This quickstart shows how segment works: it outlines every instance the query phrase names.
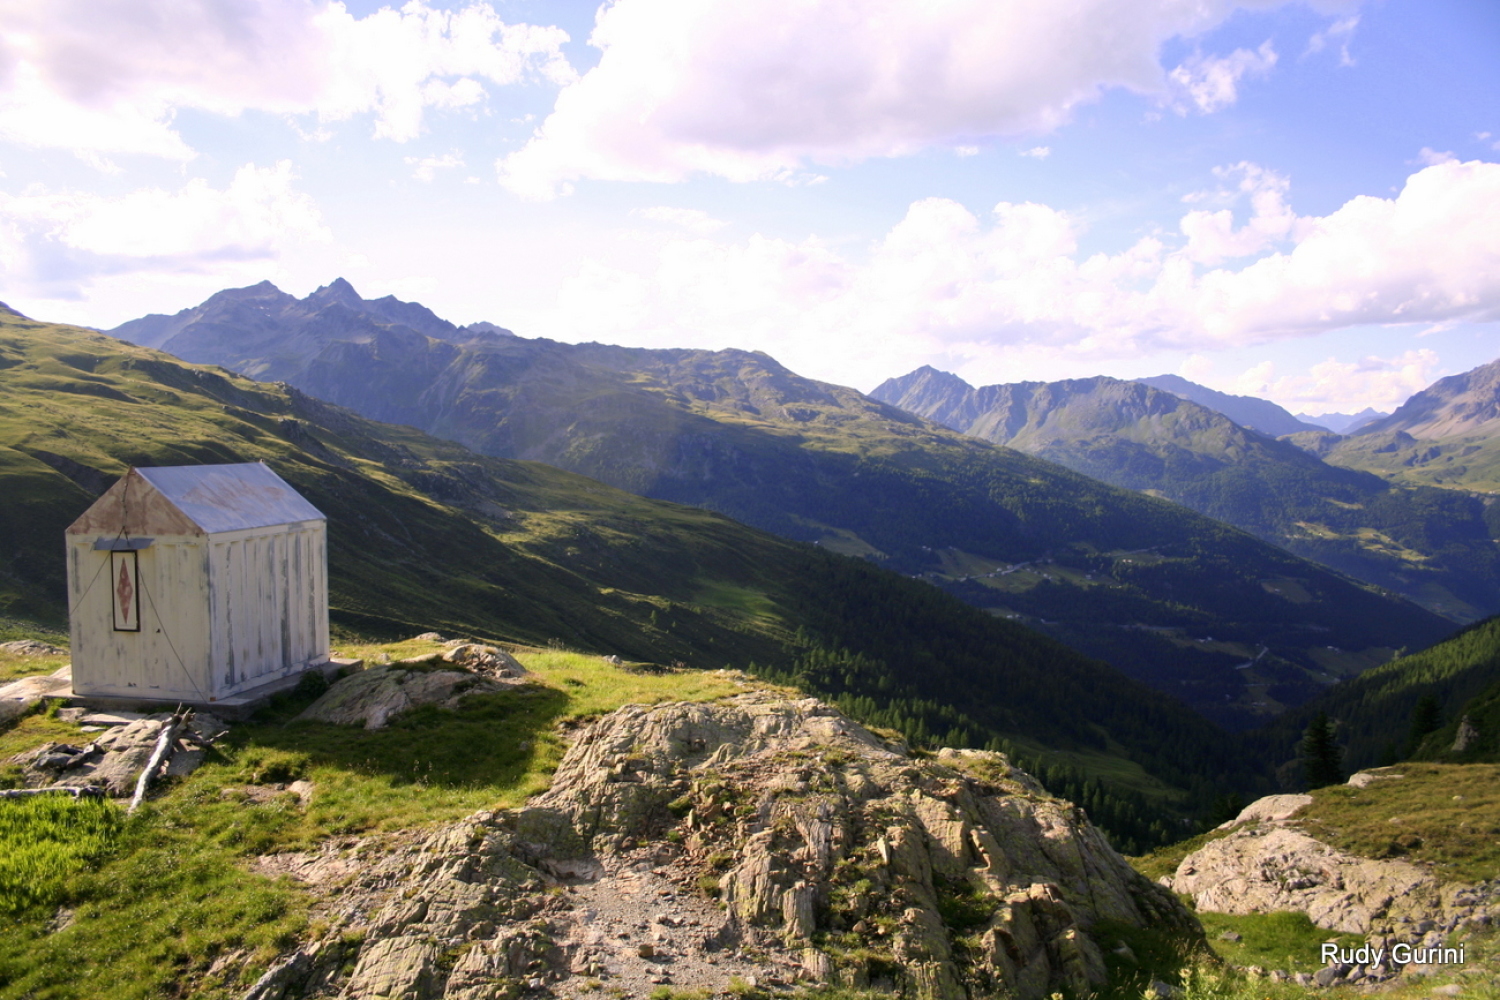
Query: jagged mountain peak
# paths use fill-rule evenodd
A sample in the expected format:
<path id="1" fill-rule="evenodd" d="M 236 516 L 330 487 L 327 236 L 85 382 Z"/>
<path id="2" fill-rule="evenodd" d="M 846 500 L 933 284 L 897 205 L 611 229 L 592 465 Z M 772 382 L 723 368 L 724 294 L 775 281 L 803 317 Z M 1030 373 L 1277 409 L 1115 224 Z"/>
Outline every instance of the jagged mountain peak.
<path id="1" fill-rule="evenodd" d="M 1500 429 L 1500 358 L 1463 373 L 1445 377 L 1411 397 L 1389 416 L 1364 425 L 1355 433 L 1360 437 L 1400 431 L 1420 440 L 1478 434 L 1493 434 Z"/>
<path id="2" fill-rule="evenodd" d="M 309 303 L 337 302 L 351 308 L 358 309 L 364 306 L 365 302 L 350 283 L 344 277 L 339 277 L 327 285 L 320 287 L 308 295 L 305 301 Z"/>

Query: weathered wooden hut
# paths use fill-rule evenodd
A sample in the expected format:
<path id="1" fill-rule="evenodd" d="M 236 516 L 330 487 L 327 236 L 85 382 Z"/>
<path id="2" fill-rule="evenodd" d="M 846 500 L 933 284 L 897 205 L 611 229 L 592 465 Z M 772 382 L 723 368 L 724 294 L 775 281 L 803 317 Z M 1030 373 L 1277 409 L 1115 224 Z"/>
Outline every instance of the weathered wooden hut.
<path id="1" fill-rule="evenodd" d="M 197 703 L 239 701 L 294 682 L 305 671 L 329 661 L 325 517 L 264 463 L 132 468 L 66 530 L 74 695 Z"/>

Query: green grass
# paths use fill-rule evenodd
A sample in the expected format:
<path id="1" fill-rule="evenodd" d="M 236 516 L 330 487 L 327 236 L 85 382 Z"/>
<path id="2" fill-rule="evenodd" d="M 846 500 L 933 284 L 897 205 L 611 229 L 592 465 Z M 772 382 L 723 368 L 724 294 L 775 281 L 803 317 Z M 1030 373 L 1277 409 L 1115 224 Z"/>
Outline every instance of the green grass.
<path id="1" fill-rule="evenodd" d="M 1343 784 L 1313 791 L 1313 803 L 1297 815 L 1296 824 L 1313 836 L 1352 854 L 1373 858 L 1402 857 L 1431 864 L 1441 878 L 1465 881 L 1492 879 L 1500 873 L 1500 765 L 1484 764 L 1461 765 L 1407 762 L 1388 770 L 1405 776 L 1398 780 L 1379 781 L 1361 790 Z"/>
<path id="2" fill-rule="evenodd" d="M 123 814 L 114 802 L 93 798 L 75 799 L 69 795 L 55 794 L 0 800 L 0 914 L 10 915 L 31 908 L 43 908 L 57 904 L 68 876 L 111 853 L 118 839 Z"/>
<path id="3" fill-rule="evenodd" d="M 564 749 L 558 729 L 627 704 L 721 698 L 747 689 L 738 675 L 688 672 L 647 673 L 615 668 L 594 657 L 563 651 L 531 651 L 519 655 L 538 683 L 466 700 L 456 711 L 425 707 L 398 716 L 387 729 L 374 731 L 290 720 L 308 704 L 308 697 L 284 697 L 251 723 L 234 727 L 221 749 L 195 773 L 170 785 L 117 831 L 112 855 L 83 838 L 72 855 L 49 846 L 47 831 L 65 827 L 33 821 L 13 835 L 59 857 L 0 940 L 0 998 L 151 998 L 184 995 L 213 998 L 238 996 L 274 956 L 308 933 L 308 897 L 292 883 L 252 874 L 244 864 L 255 855 L 311 848 L 329 836 L 409 829 L 460 818 L 479 809 L 516 806 L 547 785 Z M 0 736 L 0 752 L 64 736 L 76 742 L 76 729 L 38 712 Z M 414 655 L 440 648 L 431 643 L 408 641 L 394 644 L 346 644 L 342 651 L 372 659 Z M 208 975 L 214 960 L 230 952 L 244 953 L 233 974 Z M 298 779 L 313 782 L 312 800 L 305 808 L 293 792 L 273 788 Z M 75 911 L 73 923 L 57 933 L 48 928 L 59 903 Z M 17 872 L 39 871 L 28 853 L 16 860 Z M 0 853 L 7 846 L 4 815 L 0 813 Z M 0 860 L 0 887 L 9 871 Z"/>
<path id="4" fill-rule="evenodd" d="M 87 742 L 87 735 L 81 731 L 78 725 L 58 719 L 55 713 L 61 702 L 52 701 L 37 704 L 32 711 L 0 730 L 0 788 L 19 787 L 19 766 L 7 763 L 13 756 L 35 748 L 46 742 L 56 742 L 80 745 Z"/>
<path id="5" fill-rule="evenodd" d="M 1235 915 L 1207 912 L 1197 914 L 1203 926 L 1208 943 L 1217 955 L 1230 964 L 1242 967 L 1255 965 L 1267 970 L 1278 969 L 1291 973 L 1315 971 L 1323 966 L 1320 949 L 1323 942 L 1336 940 L 1341 948 L 1356 948 L 1366 943 L 1362 935 L 1333 932 L 1315 925 L 1303 912 L 1282 911 L 1264 914 Z M 1226 940 L 1223 936 L 1226 932 L 1240 935 L 1240 941 Z"/>
<path id="6" fill-rule="evenodd" d="M 24 677 L 50 674 L 69 663 L 71 658 L 67 653 L 60 656 L 43 656 L 21 655 L 0 651 L 0 686 Z"/>

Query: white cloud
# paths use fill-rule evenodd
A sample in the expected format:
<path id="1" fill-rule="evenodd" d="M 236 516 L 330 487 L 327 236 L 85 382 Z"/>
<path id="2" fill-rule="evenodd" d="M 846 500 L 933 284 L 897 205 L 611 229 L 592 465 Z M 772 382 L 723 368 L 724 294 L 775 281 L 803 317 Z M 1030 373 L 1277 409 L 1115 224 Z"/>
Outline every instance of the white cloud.
<path id="1" fill-rule="evenodd" d="M 1352 363 L 1330 358 L 1314 365 L 1304 373 L 1278 376 L 1274 362 L 1267 361 L 1253 367 L 1235 381 L 1229 391 L 1274 399 L 1295 412 L 1319 414 L 1369 406 L 1389 412 L 1403 403 L 1412 395 L 1428 387 L 1439 375 L 1439 359 L 1434 351 L 1423 349 L 1407 351 L 1395 358 L 1368 356 Z"/>
<path id="2" fill-rule="evenodd" d="M 13 293 L 37 298 L 78 299 L 96 279 L 120 274 L 193 272 L 209 269 L 234 271 L 236 264 L 274 259 L 292 244 L 331 239 L 313 199 L 294 189 L 291 163 L 283 161 L 272 167 L 243 166 L 224 190 L 214 189 L 201 179 L 190 180 L 178 190 L 142 189 L 117 198 L 34 186 L 18 195 L 0 193 L 0 260 Z"/>
<path id="3" fill-rule="evenodd" d="M 1266 76 L 1276 64 L 1278 58 L 1269 39 L 1256 50 L 1238 49 L 1228 56 L 1218 57 L 1196 54 L 1171 71 L 1169 78 L 1179 93 L 1177 104 L 1179 113 L 1185 114 L 1190 106 L 1203 113 L 1211 113 L 1233 104 L 1238 99 L 1238 84 L 1246 76 Z"/>
<path id="4" fill-rule="evenodd" d="M 1019 156 L 1040 159 L 1046 159 L 1051 153 L 1051 149 L 1046 146 L 1036 146 L 1021 152 Z"/>
<path id="5" fill-rule="evenodd" d="M 450 153 L 439 156 L 417 157 L 405 157 L 404 162 L 408 165 L 414 167 L 413 175 L 416 179 L 426 182 L 434 181 L 437 170 L 456 168 L 465 165 L 462 156 L 456 153 Z"/>
<path id="6" fill-rule="evenodd" d="M 1349 47 L 1355 29 L 1360 21 L 1357 14 L 1335 20 L 1329 27 L 1312 35 L 1309 40 L 1305 55 L 1315 54 L 1322 51 L 1331 44 L 1338 44 L 1340 66 L 1352 67 L 1355 63 L 1351 55 Z"/>
<path id="7" fill-rule="evenodd" d="M 1252 207 L 1252 216 L 1242 228 L 1235 230 L 1232 211 L 1226 207 L 1216 211 L 1194 210 L 1181 219 L 1180 228 L 1189 241 L 1181 252 L 1195 263 L 1210 265 L 1259 253 L 1292 236 L 1298 219 L 1285 200 L 1290 185 L 1287 178 L 1248 162 L 1242 162 L 1231 167 L 1215 169 L 1220 180 L 1236 181 L 1235 191 L 1199 192 L 1184 200 L 1195 201 L 1212 200 L 1234 202 L 1247 195 Z"/>
<path id="8" fill-rule="evenodd" d="M 1236 230 L 1229 210 L 1188 212 L 1175 246 L 1151 236 L 1116 254 L 1078 254 L 1079 220 L 1045 205 L 1001 203 L 983 220 L 946 198 L 921 200 L 864 256 L 842 252 L 814 238 L 796 242 L 759 236 L 735 243 L 674 239 L 636 271 L 589 263 L 565 286 L 547 335 L 653 345 L 737 346 L 766 349 L 797 370 L 866 385 L 939 356 L 1003 371 L 1007 359 L 1122 359 L 1158 352 L 1204 352 L 1308 336 L 1349 326 L 1500 321 L 1500 164 L 1447 162 L 1422 169 L 1392 200 L 1359 196 L 1325 217 L 1299 217 L 1288 207 L 1286 179 L 1247 163 L 1220 172 L 1229 188 L 1214 197 L 1250 202 L 1250 220 Z M 1228 268 L 1222 261 L 1247 257 L 1249 262 Z"/>
<path id="9" fill-rule="evenodd" d="M 1167 39 L 1196 37 L 1225 21 L 1236 9 L 1278 7 L 1284 0 L 951 0 L 934 4 L 887 0 L 771 0 L 750 4 L 727 0 L 618 0 L 601 8 L 590 42 L 602 51 L 598 64 L 564 91 L 528 146 L 498 162 L 501 181 L 526 197 L 551 198 L 580 178 L 669 182 L 702 172 L 738 181 L 793 178 L 808 163 L 836 165 L 873 157 L 902 156 L 931 145 L 954 146 L 981 137 L 1046 132 L 1067 121 L 1076 108 L 1114 87 L 1169 100 L 1175 89 L 1206 111 L 1230 102 L 1242 77 L 1267 70 L 1276 58 L 1268 46 L 1223 57 L 1201 56 L 1178 70 L 1183 79 L 1170 83 L 1158 59 Z"/>
<path id="10" fill-rule="evenodd" d="M 706 235 L 724 228 L 729 223 L 716 218 L 701 210 L 680 208 L 667 206 L 658 206 L 632 210 L 632 214 L 649 220 L 679 227 L 699 235 Z"/>
<path id="11" fill-rule="evenodd" d="M 564 84 L 574 76 L 559 48 L 567 36 L 559 29 L 504 23 L 488 3 L 476 3 L 456 11 L 437 10 L 418 0 L 357 19 L 341 3 L 312 0 L 14 0 L 6 5 L 0 36 L 0 138 L 32 146 L 189 159 L 193 154 L 172 123 L 177 109 L 197 109 L 227 116 L 253 109 L 293 115 L 316 113 L 325 122 L 373 112 L 375 135 L 402 141 L 419 135 L 427 108 L 466 108 L 485 99 L 485 84 L 506 85 L 537 77 Z"/>
<path id="12" fill-rule="evenodd" d="M 1418 153 L 1417 162 L 1427 166 L 1431 166 L 1449 162 L 1457 159 L 1451 151 L 1437 151 L 1424 146 Z"/>

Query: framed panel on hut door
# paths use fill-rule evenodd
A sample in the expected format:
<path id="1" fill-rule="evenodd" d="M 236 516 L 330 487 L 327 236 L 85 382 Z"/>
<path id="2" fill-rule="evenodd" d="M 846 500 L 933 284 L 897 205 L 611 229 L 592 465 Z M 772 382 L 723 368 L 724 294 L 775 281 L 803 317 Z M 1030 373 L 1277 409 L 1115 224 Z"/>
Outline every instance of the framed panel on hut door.
<path id="1" fill-rule="evenodd" d="M 110 559 L 113 630 L 117 632 L 140 632 L 140 585 L 138 552 L 133 550 L 123 551 L 112 551 L 108 554 Z"/>

